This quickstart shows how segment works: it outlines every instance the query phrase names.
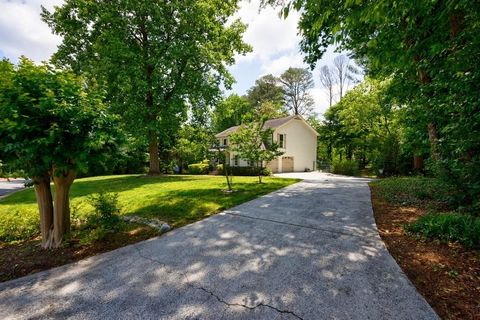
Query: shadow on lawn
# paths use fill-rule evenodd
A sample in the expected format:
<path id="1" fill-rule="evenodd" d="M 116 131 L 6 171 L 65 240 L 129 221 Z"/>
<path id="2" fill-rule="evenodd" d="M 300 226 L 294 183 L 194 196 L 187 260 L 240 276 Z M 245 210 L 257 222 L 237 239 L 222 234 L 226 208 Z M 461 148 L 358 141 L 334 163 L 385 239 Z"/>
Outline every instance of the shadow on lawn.
<path id="1" fill-rule="evenodd" d="M 70 193 L 71 198 L 87 196 L 101 191 L 112 192 L 120 192 L 152 184 L 165 184 L 184 181 L 198 181 L 206 178 L 201 176 L 173 175 L 147 176 L 145 175 L 127 175 L 125 176 L 105 176 L 100 179 L 92 178 L 85 178 L 75 180 Z M 0 204 L 35 204 L 36 202 L 35 196 L 33 188 L 29 188 L 0 200 Z M 52 185 L 52 192 L 56 191 L 52 183 Z"/>
<path id="2" fill-rule="evenodd" d="M 369 201 L 370 194 L 367 185 L 354 181 L 326 182 L 320 187 L 312 182 L 304 182 L 293 188 L 283 189 L 251 202 L 232 208 L 225 214 L 212 217 L 173 231 L 166 235 L 81 261 L 75 264 L 54 269 L 0 285 L 0 318 L 17 317 L 40 318 L 44 317 L 61 318 L 71 317 L 86 318 L 238 319 L 318 319 L 329 318 L 382 319 L 397 318 L 436 319 L 428 305 L 420 298 L 386 250 L 376 231 Z"/>
<path id="3" fill-rule="evenodd" d="M 284 184 L 272 182 L 268 184 L 257 185 L 249 182 L 245 183 L 237 183 L 235 193 L 225 193 L 218 186 L 207 188 L 203 188 L 183 190 L 174 190 L 162 193 L 153 200 L 156 202 L 150 205 L 146 203 L 141 207 L 136 210 L 124 213 L 130 215 L 135 215 L 159 219 L 169 223 L 176 227 L 198 220 L 216 213 L 226 208 L 233 207 L 246 201 L 254 199 L 278 189 Z"/>

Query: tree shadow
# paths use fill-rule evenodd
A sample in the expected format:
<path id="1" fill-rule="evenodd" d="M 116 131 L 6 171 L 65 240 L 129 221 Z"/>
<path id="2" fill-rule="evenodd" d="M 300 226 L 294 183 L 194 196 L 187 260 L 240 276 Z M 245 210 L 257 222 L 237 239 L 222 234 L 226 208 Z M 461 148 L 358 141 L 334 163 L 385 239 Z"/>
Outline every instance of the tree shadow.
<path id="1" fill-rule="evenodd" d="M 112 192 L 120 192 L 151 184 L 167 184 L 176 182 L 201 180 L 203 176 L 171 175 L 150 176 L 144 175 L 126 175 L 122 176 L 108 176 L 84 178 L 75 180 L 73 186 L 72 184 L 70 195 L 71 199 L 87 196 L 101 191 Z M 13 204 L 35 204 L 36 202 L 35 196 L 33 188 L 32 188 L 18 192 L 0 200 L 0 204 L 10 205 Z M 52 192 L 55 193 L 55 188 L 52 183 Z"/>
<path id="2" fill-rule="evenodd" d="M 436 315 L 416 291 L 387 251 L 376 230 L 369 200 L 369 191 L 365 183 L 347 180 L 321 184 L 310 182 L 303 182 L 233 208 L 225 212 L 172 231 L 162 236 L 65 266 L 0 284 L 0 318 L 26 318 L 91 318 L 232 319 L 391 319 L 437 319 Z"/>

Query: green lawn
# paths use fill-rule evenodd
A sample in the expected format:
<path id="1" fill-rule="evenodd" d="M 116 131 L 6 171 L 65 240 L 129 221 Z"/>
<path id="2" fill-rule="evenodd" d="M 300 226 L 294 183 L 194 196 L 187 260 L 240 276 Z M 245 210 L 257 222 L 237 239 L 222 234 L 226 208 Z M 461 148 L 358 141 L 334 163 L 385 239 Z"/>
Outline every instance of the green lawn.
<path id="1" fill-rule="evenodd" d="M 79 179 L 74 182 L 70 194 L 72 215 L 72 219 L 83 219 L 94 212 L 86 197 L 92 194 L 101 191 L 118 193 L 121 210 L 121 214 L 156 218 L 169 223 L 175 228 L 204 218 L 225 209 L 289 185 L 299 180 L 293 179 L 285 179 L 266 177 L 263 184 L 256 183 L 258 177 L 234 177 L 234 188 L 236 192 L 228 194 L 222 192 L 226 187 L 225 178 L 220 176 L 201 176 L 183 175 L 150 177 L 142 175 L 116 175 Z M 27 239 L 39 234 L 39 217 L 33 188 L 19 192 L 0 200 L 0 241 L 10 241 Z"/>

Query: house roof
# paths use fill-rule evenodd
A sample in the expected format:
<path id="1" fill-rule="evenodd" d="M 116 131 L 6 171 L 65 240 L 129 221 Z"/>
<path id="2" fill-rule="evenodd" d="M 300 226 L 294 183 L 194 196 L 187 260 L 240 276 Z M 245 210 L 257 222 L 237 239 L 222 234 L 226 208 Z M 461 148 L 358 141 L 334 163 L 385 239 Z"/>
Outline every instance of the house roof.
<path id="1" fill-rule="evenodd" d="M 265 130 L 266 129 L 274 129 L 280 127 L 285 124 L 291 120 L 295 118 L 299 118 L 303 120 L 302 116 L 296 115 L 290 115 L 290 116 L 279 118 L 267 120 L 264 125 Z M 226 137 L 233 133 L 237 131 L 240 126 L 233 126 L 215 135 L 216 138 Z M 315 131 L 313 128 L 311 129 Z"/>

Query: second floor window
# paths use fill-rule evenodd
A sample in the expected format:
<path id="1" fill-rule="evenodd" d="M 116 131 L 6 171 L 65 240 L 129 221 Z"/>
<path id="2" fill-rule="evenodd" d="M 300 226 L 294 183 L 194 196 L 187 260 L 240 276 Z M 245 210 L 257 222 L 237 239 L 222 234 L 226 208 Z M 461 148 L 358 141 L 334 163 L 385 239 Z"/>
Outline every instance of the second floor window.
<path id="1" fill-rule="evenodd" d="M 278 135 L 278 139 L 279 147 L 282 148 L 286 148 L 286 135 L 284 134 L 280 134 Z"/>
<path id="2" fill-rule="evenodd" d="M 225 139 L 227 138 L 223 139 L 223 145 L 226 146 L 227 146 L 227 139 Z"/>

